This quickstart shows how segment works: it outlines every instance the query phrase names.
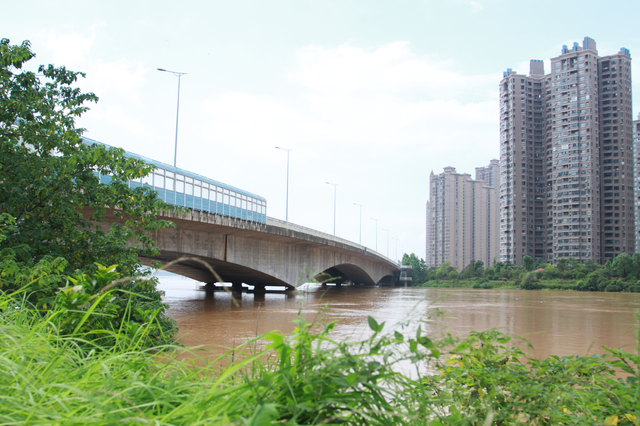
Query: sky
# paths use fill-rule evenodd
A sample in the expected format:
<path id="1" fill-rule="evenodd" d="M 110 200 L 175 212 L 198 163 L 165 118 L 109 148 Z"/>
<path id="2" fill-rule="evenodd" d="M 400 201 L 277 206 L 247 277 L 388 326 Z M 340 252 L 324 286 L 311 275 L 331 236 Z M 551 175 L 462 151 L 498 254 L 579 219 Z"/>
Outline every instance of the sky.
<path id="1" fill-rule="evenodd" d="M 265 197 L 269 217 L 286 219 L 287 154 L 275 146 L 291 149 L 289 175 L 289 221 L 331 234 L 334 228 L 334 191 L 336 236 L 355 241 L 394 259 L 406 251 L 424 259 L 429 175 L 441 173 L 446 165 L 470 174 L 499 156 L 498 83 L 507 67 L 526 74 L 530 59 L 544 59 L 546 72 L 550 71 L 549 58 L 559 55 L 562 46 L 582 41 L 586 35 L 596 40 L 600 55 L 616 54 L 622 46 L 640 53 L 640 33 L 635 29 L 640 10 L 639 1 L 549 1 L 525 2 L 509 0 L 307 0 L 111 1 L 28 0 L 4 3 L 0 17 L 0 36 L 16 44 L 29 39 L 36 56 L 30 68 L 49 63 L 87 73 L 77 86 L 101 98 L 77 123 L 89 137 L 172 165 L 174 154 L 178 78 L 156 68 L 188 73 L 181 78 L 177 166 Z M 640 94 L 634 101 L 634 118 L 640 112 Z M 640 81 L 640 63 L 632 71 L 634 81 Z"/>

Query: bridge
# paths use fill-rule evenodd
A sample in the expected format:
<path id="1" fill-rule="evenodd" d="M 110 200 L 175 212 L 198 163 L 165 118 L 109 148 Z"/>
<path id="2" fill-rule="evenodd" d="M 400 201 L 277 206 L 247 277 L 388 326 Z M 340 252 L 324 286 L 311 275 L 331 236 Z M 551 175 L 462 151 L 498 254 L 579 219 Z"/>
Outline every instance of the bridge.
<path id="1" fill-rule="evenodd" d="M 399 275 L 399 269 L 394 261 L 347 240 L 272 218 L 267 218 L 267 224 L 247 221 L 201 211 L 191 210 L 186 213 L 165 213 L 161 218 L 175 222 L 176 228 L 164 228 L 154 236 L 161 254 L 155 259 L 143 258 L 143 264 L 148 264 L 153 260 L 158 260 L 165 264 L 182 257 L 192 258 L 171 266 L 168 270 L 204 283 L 211 287 L 216 285 L 220 278 L 227 283 L 231 283 L 234 289 L 241 290 L 243 283 L 254 287 L 254 291 L 264 291 L 266 287 L 284 287 L 289 290 L 294 289 L 297 285 L 314 280 L 341 285 L 347 283 L 354 285 L 394 285 Z M 209 264 L 220 277 L 218 279 L 205 265 Z"/>
<path id="2" fill-rule="evenodd" d="M 401 271 L 396 262 L 380 254 L 347 240 L 297 225 L 269 217 L 265 223 L 254 222 L 208 212 L 190 209 L 185 212 L 163 212 L 158 218 L 175 222 L 176 228 L 164 228 L 153 235 L 161 254 L 153 258 L 141 258 L 142 264 L 149 265 L 155 260 L 167 264 L 178 259 L 184 259 L 169 267 L 168 271 L 205 283 L 211 289 L 223 283 L 232 283 L 233 290 L 242 290 L 244 284 L 253 287 L 253 291 L 265 291 L 267 287 L 278 287 L 292 290 L 301 284 L 315 280 L 324 283 L 359 285 L 396 285 Z M 108 223 L 120 221 L 112 213 L 105 218 Z M 206 266 L 211 265 L 218 277 Z"/>
<path id="3" fill-rule="evenodd" d="M 297 285 L 314 280 L 325 283 L 363 285 L 393 285 L 400 279 L 400 270 L 395 262 L 358 244 L 311 229 L 268 217 L 266 200 L 262 197 L 203 176 L 126 151 L 126 156 L 142 160 L 157 167 L 150 175 L 128 182 L 131 187 L 144 186 L 154 190 L 162 201 L 186 208 L 181 212 L 164 212 L 158 217 L 175 223 L 176 227 L 157 231 L 153 237 L 161 253 L 157 258 L 141 258 L 142 263 L 148 265 L 157 260 L 165 264 L 184 259 L 170 265 L 167 270 L 196 280 L 213 287 L 220 283 L 232 283 L 233 289 L 242 290 L 243 283 L 253 287 L 255 291 L 263 291 L 268 287 L 282 287 L 293 290 Z M 120 220 L 111 214 L 106 217 L 105 227 Z M 111 176 L 97 174 L 102 183 L 110 184 Z M 84 143 L 110 146 L 84 137 Z"/>

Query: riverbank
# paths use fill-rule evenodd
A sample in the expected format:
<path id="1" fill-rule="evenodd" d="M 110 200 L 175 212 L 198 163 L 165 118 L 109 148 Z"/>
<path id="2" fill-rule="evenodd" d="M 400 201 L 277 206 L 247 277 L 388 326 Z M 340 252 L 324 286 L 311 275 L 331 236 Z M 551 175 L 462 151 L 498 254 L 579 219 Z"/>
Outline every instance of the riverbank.
<path id="1" fill-rule="evenodd" d="M 521 289 L 523 283 L 512 280 L 432 280 L 424 283 L 413 284 L 413 287 L 432 288 L 463 288 L 486 289 L 509 289 L 514 290 Z M 534 282 L 534 286 L 529 289 L 548 290 L 568 290 L 579 291 L 579 280 L 541 280 Z"/>

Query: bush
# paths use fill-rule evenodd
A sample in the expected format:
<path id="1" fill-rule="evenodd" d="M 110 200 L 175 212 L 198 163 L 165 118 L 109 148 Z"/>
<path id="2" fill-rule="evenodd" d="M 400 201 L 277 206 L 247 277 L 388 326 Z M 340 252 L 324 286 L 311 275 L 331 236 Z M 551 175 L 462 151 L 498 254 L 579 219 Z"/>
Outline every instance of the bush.
<path id="1" fill-rule="evenodd" d="M 140 275 L 136 277 L 122 279 L 116 269 L 116 265 L 106 267 L 96 263 L 97 272 L 93 274 L 84 274 L 79 272 L 74 276 L 60 275 L 65 263 L 64 259 L 50 259 L 44 258 L 32 269 L 16 263 L 13 268 L 8 268 L 11 262 L 0 263 L 3 279 L 23 286 L 8 293 L 4 293 L 6 305 L 18 306 L 23 310 L 33 310 L 35 315 L 40 315 L 53 325 L 61 336 L 82 336 L 82 347 L 88 350 L 103 349 L 110 350 L 119 340 L 119 335 L 135 337 L 140 347 L 150 347 L 173 342 L 173 336 L 177 330 L 176 321 L 163 315 L 168 306 L 161 301 L 162 293 L 156 289 L 157 277 Z M 28 297 L 36 293 L 38 297 Z"/>
<path id="2" fill-rule="evenodd" d="M 520 286 L 521 289 L 528 290 L 538 289 L 542 288 L 542 286 L 534 280 L 534 275 L 531 271 L 522 275 L 522 280 Z"/>
<path id="3" fill-rule="evenodd" d="M 613 281 L 605 287 L 604 291 L 607 292 L 618 292 L 622 291 L 623 287 L 618 283 L 614 281 Z"/>

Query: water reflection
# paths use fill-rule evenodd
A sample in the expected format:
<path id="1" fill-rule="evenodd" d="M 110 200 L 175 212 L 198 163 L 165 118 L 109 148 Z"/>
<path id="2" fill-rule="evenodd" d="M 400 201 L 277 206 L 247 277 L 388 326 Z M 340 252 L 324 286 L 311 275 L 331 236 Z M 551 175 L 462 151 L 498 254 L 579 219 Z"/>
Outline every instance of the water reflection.
<path id="1" fill-rule="evenodd" d="M 379 322 L 385 321 L 387 330 L 397 329 L 404 322 L 412 320 L 430 334 L 450 333 L 456 335 L 466 334 L 470 331 L 497 328 L 506 333 L 522 336 L 531 341 L 537 356 L 603 353 L 601 346 L 619 347 L 626 346 L 629 351 L 634 343 L 636 322 L 634 315 L 640 307 L 640 294 L 602 293 L 586 293 L 551 291 L 487 290 L 452 289 L 333 287 L 307 286 L 300 293 L 233 294 L 222 291 L 208 293 L 196 289 L 197 284 L 187 279 L 161 277 L 161 287 L 166 293 L 165 301 L 170 305 L 169 313 L 179 324 L 181 342 L 188 346 L 204 345 L 209 348 L 238 345 L 248 338 L 276 329 L 290 334 L 295 326 L 292 321 L 299 316 L 315 322 L 337 321 L 332 337 L 338 340 L 364 338 L 370 333 L 367 316 L 371 315 Z M 436 308 L 444 313 L 441 317 L 433 316 Z"/>

